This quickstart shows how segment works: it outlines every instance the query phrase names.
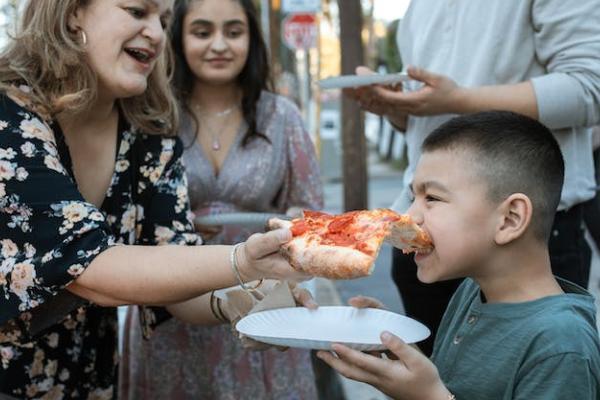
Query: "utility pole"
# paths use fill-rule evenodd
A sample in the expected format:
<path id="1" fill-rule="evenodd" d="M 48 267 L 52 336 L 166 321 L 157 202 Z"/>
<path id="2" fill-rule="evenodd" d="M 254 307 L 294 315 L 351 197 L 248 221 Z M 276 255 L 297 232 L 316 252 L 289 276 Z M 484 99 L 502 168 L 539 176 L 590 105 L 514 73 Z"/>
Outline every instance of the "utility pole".
<path id="1" fill-rule="evenodd" d="M 347 211 L 368 208 L 368 186 L 366 141 L 364 133 L 364 126 L 363 113 L 356 102 L 343 96 L 342 101 L 341 131 L 343 155 L 344 209 Z M 361 34 L 363 23 L 361 0 L 337 0 L 338 4 L 340 20 L 341 52 L 341 66 L 342 74 L 354 74 L 356 66 L 364 64 L 364 53 Z"/>

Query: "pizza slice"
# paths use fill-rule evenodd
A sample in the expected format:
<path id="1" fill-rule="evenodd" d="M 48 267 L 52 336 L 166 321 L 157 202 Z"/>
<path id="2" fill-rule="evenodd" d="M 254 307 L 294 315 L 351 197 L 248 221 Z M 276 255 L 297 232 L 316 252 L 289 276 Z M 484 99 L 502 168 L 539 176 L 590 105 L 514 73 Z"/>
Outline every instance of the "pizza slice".
<path id="1" fill-rule="evenodd" d="M 349 212 L 339 215 L 333 215 L 321 212 L 304 211 L 304 217 L 288 221 L 276 219 L 270 221 L 271 228 L 286 227 L 292 231 L 293 238 L 282 246 L 282 253 L 294 268 L 304 271 L 312 275 L 334 279 L 348 279 L 366 276 L 372 272 L 375 261 L 384 239 L 406 252 L 428 250 L 432 245 L 428 235 L 413 222 L 408 215 L 402 215 L 388 209 L 376 209 Z"/>

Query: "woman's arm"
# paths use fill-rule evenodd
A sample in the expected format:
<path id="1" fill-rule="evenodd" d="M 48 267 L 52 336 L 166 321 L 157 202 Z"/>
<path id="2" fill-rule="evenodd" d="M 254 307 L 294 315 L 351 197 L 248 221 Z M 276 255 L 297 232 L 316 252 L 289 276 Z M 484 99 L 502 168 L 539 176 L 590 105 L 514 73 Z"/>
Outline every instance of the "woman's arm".
<path id="1" fill-rule="evenodd" d="M 238 281 L 230 264 L 232 246 L 114 246 L 98 255 L 78 278 L 67 287 L 70 291 L 91 301 L 106 306 L 116 306 L 126 304 L 155 305 L 167 305 L 187 300 L 206 293 L 212 290 L 236 285 Z M 305 274 L 295 271 L 278 252 L 280 245 L 288 241 L 292 235 L 288 230 L 277 230 L 262 234 L 254 234 L 236 251 L 236 259 L 241 278 L 245 282 L 263 278 L 302 280 L 308 278 Z"/>

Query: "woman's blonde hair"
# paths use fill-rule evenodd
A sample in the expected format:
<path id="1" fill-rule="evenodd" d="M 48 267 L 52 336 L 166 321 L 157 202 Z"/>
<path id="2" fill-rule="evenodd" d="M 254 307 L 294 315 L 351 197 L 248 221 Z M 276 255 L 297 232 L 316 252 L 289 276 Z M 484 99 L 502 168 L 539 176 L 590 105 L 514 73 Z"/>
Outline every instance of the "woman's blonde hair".
<path id="1" fill-rule="evenodd" d="M 106 1 L 104 0 L 29 0 L 24 8 L 21 24 L 15 35 L 0 56 L 0 91 L 9 92 L 19 85 L 28 85 L 31 89 L 28 99 L 34 109 L 52 117 L 62 113 L 75 114 L 90 108 L 97 96 L 97 76 L 86 61 L 81 32 L 72 32 L 68 26 L 69 17 L 75 13 L 78 8 L 87 6 L 91 1 Z M 168 44 L 149 77 L 146 91 L 141 95 L 118 100 L 121 111 L 129 123 L 136 129 L 145 133 L 171 134 L 177 131 L 178 117 L 176 102 L 170 87 L 170 79 L 172 72 L 172 55 Z"/>

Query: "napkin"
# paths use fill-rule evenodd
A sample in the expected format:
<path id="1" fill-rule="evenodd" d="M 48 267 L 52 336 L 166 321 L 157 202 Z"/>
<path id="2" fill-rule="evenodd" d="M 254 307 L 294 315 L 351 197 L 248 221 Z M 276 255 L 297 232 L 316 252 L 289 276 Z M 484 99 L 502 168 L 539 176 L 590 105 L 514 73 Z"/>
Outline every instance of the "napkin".
<path id="1" fill-rule="evenodd" d="M 248 291 L 241 289 L 232 289 L 218 295 L 224 300 L 221 305 L 224 312 L 229 316 L 234 334 L 239 337 L 244 347 L 253 350 L 265 350 L 274 346 L 258 342 L 238 332 L 235 328 L 238 321 L 247 315 L 261 311 L 280 308 L 297 306 L 292 290 L 291 284 L 286 281 L 276 281 L 270 280 L 264 282 L 260 287 L 254 290 Z"/>

